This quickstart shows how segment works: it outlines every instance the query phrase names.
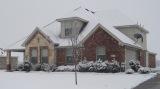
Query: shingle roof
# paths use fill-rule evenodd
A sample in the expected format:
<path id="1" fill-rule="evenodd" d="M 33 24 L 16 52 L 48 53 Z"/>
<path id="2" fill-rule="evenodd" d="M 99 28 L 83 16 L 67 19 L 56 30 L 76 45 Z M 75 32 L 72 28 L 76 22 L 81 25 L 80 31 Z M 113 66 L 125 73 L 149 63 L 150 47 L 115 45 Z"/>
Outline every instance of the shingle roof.
<path id="1" fill-rule="evenodd" d="M 92 11 L 87 10 L 84 8 L 78 8 L 72 12 L 58 19 L 58 20 L 62 18 L 70 18 L 74 17 L 76 18 L 80 18 L 88 22 L 86 26 L 80 34 L 78 38 L 79 42 L 82 42 L 89 37 L 90 34 L 93 33 L 96 28 L 100 26 L 101 27 L 107 32 L 111 35 L 121 43 L 125 45 L 127 45 L 135 47 L 141 48 L 141 46 L 137 44 L 131 39 L 115 28 L 115 26 L 131 25 L 135 25 L 135 23 L 133 22 L 125 16 L 119 12 L 115 11 L 101 11 L 93 13 Z M 60 35 L 59 37 L 61 30 L 61 25 L 59 21 L 55 21 L 54 23 L 50 24 L 47 26 L 40 28 L 42 27 L 39 27 L 37 28 L 52 40 L 52 42 L 59 44 L 59 46 L 70 46 L 72 45 L 70 39 L 68 38 L 60 38 Z M 14 48 L 21 48 L 21 44 L 23 43 L 23 45 L 30 39 L 29 35 L 28 37 L 21 41 L 15 44 Z"/>
<path id="2" fill-rule="evenodd" d="M 87 24 L 86 26 L 81 33 L 78 38 L 80 42 L 81 41 L 83 40 L 92 32 L 93 32 L 95 27 L 99 26 L 104 27 L 102 28 L 113 36 L 119 41 L 125 44 L 125 45 L 129 45 L 137 47 L 141 47 L 141 46 L 137 44 L 131 39 L 115 28 L 114 26 L 126 25 L 130 25 L 135 24 L 135 23 L 129 20 L 124 16 L 120 14 L 108 12 L 98 12 L 92 13 L 92 12 L 87 10 L 84 8 L 80 8 L 61 18 L 67 18 L 76 17 L 81 18 L 89 22 Z M 61 38 L 59 37 L 61 29 L 60 24 L 60 22 L 56 21 L 56 22 L 44 28 L 41 28 L 45 34 L 47 34 L 53 41 L 54 42 L 59 44 L 59 46 L 67 46 L 71 45 L 70 39 L 66 38 Z"/>

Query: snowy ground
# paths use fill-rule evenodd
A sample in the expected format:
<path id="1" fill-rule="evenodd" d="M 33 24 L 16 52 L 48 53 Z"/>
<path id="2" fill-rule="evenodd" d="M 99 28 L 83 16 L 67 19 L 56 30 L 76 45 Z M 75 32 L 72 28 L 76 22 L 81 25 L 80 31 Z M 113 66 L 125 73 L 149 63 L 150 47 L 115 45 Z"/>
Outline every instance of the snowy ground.
<path id="1" fill-rule="evenodd" d="M 155 76 L 157 74 L 150 73 L 152 74 L 133 74 L 117 73 L 114 74 L 110 73 L 79 73 L 78 71 L 78 86 L 75 85 L 74 80 L 74 72 L 48 72 L 50 73 L 44 72 L 32 72 L 28 73 L 22 72 L 10 72 L 0 71 L 0 89 L 131 89 L 131 88 L 136 86 L 144 81 L 145 81 Z"/>

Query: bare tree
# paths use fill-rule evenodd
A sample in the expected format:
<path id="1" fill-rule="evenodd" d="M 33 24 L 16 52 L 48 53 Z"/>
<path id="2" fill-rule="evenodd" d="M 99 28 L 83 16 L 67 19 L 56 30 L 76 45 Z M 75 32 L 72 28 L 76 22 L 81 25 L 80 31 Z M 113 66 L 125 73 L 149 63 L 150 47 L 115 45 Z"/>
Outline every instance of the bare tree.
<path id="1" fill-rule="evenodd" d="M 75 70 L 75 84 L 77 85 L 78 84 L 77 79 L 77 61 L 81 59 L 82 59 L 82 47 L 79 47 L 81 46 L 77 43 L 79 42 L 78 39 L 78 34 L 76 35 L 72 37 L 71 36 L 72 49 L 73 49 L 72 53 L 74 62 Z"/>

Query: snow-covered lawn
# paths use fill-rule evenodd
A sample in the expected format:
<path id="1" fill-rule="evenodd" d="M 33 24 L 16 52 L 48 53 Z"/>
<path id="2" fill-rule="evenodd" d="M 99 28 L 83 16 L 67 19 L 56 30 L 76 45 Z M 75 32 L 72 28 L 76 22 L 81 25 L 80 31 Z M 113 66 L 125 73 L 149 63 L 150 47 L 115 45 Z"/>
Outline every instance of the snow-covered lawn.
<path id="1" fill-rule="evenodd" d="M 155 76 L 157 74 L 150 73 L 152 74 L 133 74 L 117 73 L 114 74 L 110 73 L 79 73 L 78 71 L 78 85 L 76 86 L 74 82 L 74 72 L 32 72 L 28 73 L 22 72 L 10 72 L 0 71 L 0 89 L 131 89 L 131 88 L 136 86 L 144 81 L 145 81 Z"/>

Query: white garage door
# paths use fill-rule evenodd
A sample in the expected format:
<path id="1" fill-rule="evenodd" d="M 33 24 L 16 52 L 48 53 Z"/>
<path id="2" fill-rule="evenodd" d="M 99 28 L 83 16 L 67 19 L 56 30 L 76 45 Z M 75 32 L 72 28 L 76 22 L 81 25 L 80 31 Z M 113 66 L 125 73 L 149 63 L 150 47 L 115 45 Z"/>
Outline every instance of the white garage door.
<path id="1" fill-rule="evenodd" d="M 125 56 L 125 61 L 126 69 L 130 68 L 129 63 L 130 59 L 131 60 L 137 61 L 138 59 L 138 54 L 136 50 L 135 49 L 127 48 L 126 47 Z"/>

